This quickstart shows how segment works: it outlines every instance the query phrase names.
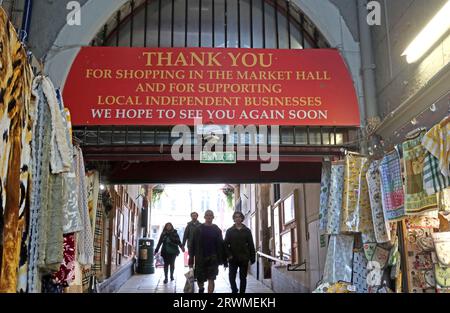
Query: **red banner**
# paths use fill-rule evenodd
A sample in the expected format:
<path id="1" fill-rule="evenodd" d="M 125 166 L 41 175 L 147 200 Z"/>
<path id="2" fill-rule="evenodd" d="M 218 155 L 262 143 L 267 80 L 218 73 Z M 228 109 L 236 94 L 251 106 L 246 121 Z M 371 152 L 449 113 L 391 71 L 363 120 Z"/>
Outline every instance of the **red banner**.
<path id="1" fill-rule="evenodd" d="M 73 125 L 175 125 L 180 124 L 193 125 L 195 118 L 202 118 L 203 124 L 232 125 L 284 125 L 359 126 L 360 120 L 357 98 L 349 71 L 338 51 L 334 49 L 278 50 L 270 49 L 179 48 L 133 48 L 111 47 L 86 47 L 81 49 L 73 64 L 66 82 L 63 93 L 65 105 L 70 109 Z"/>

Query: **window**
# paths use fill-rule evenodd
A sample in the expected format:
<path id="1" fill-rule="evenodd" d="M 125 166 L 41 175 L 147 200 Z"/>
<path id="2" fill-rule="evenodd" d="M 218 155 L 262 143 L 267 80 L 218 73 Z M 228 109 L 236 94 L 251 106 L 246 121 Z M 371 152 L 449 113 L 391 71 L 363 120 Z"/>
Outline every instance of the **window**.
<path id="1" fill-rule="evenodd" d="M 281 235 L 281 256 L 282 260 L 287 261 L 292 261 L 292 238 L 291 229 L 289 229 Z"/>
<path id="2" fill-rule="evenodd" d="M 280 253 L 281 249 L 280 244 L 280 225 L 279 227 L 280 222 L 279 209 L 280 209 L 278 204 L 277 206 L 274 207 L 274 256 L 276 257 L 280 257 Z"/>
<path id="3" fill-rule="evenodd" d="M 271 206 L 268 206 L 267 209 L 267 227 L 270 228 L 272 224 L 271 217 L 272 210 Z"/>
<path id="4" fill-rule="evenodd" d="M 285 225 L 295 220 L 295 207 L 294 194 L 291 194 L 288 198 L 283 201 L 283 215 L 284 219 L 283 221 Z"/>

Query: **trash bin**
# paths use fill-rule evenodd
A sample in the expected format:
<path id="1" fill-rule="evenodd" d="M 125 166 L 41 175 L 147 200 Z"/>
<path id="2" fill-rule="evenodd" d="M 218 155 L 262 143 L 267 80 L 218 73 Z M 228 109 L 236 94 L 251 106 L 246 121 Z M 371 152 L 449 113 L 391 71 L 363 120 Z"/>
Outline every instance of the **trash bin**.
<path id="1" fill-rule="evenodd" d="M 146 238 L 143 238 L 139 239 L 139 248 L 138 267 L 137 269 L 138 273 L 143 274 L 153 274 L 155 270 L 154 265 L 154 258 L 153 254 L 154 248 L 154 240 L 152 239 Z"/>

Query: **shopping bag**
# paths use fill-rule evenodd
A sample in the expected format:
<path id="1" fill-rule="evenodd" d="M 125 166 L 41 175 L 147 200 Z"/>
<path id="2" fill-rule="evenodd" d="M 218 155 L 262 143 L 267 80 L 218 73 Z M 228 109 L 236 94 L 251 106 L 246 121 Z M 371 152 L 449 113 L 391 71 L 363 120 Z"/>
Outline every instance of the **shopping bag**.
<path id="1" fill-rule="evenodd" d="M 194 273 L 193 269 L 189 269 L 189 270 L 186 274 L 185 272 L 186 282 L 184 288 L 184 293 L 193 293 L 195 292 L 194 288 L 194 282 L 195 278 L 194 277 Z"/>

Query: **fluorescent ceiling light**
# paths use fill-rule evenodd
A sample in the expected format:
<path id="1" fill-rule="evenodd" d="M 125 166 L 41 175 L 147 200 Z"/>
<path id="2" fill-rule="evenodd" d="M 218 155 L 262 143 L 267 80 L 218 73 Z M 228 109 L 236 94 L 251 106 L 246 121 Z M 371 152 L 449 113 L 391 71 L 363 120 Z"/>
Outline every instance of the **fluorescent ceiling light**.
<path id="1" fill-rule="evenodd" d="M 450 0 L 439 10 L 439 11 L 416 37 L 410 44 L 402 54 L 402 56 L 406 54 L 406 59 L 408 63 L 413 63 L 422 57 L 450 28 Z"/>

